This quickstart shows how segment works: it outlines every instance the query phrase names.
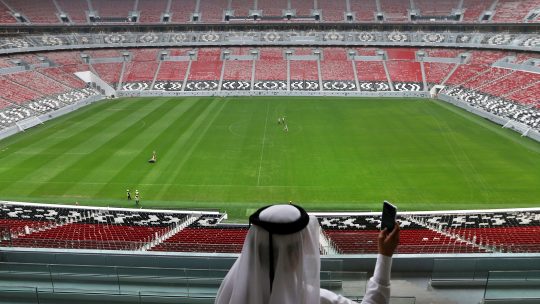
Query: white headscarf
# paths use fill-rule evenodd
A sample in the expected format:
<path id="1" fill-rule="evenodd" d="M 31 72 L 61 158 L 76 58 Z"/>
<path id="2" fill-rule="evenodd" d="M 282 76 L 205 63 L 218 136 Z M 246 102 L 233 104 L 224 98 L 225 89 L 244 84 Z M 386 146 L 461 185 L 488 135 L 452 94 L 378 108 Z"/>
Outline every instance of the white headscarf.
<path id="1" fill-rule="evenodd" d="M 250 217 L 251 226 L 245 240 L 241 254 L 224 279 L 218 292 L 215 303 L 220 304 L 307 304 L 320 303 L 320 264 L 319 241 L 319 224 L 315 217 L 309 216 L 302 208 L 292 205 L 275 205 L 266 207 L 260 209 Z M 270 261 L 273 254 L 273 266 Z"/>

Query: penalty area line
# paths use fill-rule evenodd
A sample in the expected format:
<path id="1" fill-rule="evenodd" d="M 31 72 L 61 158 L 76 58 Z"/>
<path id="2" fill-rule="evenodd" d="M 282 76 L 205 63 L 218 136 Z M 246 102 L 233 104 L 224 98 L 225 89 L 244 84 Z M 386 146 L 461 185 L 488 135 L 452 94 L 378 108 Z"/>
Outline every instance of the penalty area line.
<path id="1" fill-rule="evenodd" d="M 269 108 L 269 104 L 267 101 L 267 109 L 266 114 L 264 131 L 263 136 L 261 151 L 259 166 L 258 173 L 257 182 L 257 186 L 260 186 L 260 181 L 262 166 L 262 164 L 264 153 L 265 144 L 267 127 L 268 117 Z"/>

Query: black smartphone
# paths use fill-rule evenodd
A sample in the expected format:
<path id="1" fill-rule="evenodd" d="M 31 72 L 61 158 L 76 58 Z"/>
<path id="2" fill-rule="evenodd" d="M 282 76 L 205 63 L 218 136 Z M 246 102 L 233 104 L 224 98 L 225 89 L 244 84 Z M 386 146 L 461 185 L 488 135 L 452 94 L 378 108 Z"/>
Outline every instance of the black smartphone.
<path id="1" fill-rule="evenodd" d="M 387 231 L 390 232 L 394 229 L 396 219 L 397 209 L 396 207 L 387 201 L 384 201 L 383 206 L 382 217 L 381 226 L 381 230 L 384 230 L 384 228 L 387 228 Z"/>

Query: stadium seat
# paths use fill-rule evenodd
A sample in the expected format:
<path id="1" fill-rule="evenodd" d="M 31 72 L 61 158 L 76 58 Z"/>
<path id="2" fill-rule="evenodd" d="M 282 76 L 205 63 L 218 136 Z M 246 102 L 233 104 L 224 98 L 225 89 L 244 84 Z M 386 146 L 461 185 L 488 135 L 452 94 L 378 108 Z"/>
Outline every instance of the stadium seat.
<path id="1" fill-rule="evenodd" d="M 71 22 L 79 24 L 87 24 L 87 17 L 85 12 L 90 10 L 87 1 L 83 0 L 55 0 L 58 4 L 62 11 L 68 14 Z"/>
<path id="2" fill-rule="evenodd" d="M 262 1 L 255 6 L 255 1 L 235 0 L 206 0 L 202 1 L 188 0 L 170 0 L 170 11 L 167 11 L 169 1 L 165 0 L 121 0 L 113 6 L 106 0 L 56 0 L 56 8 L 52 0 L 41 1 L 38 6 L 29 0 L 5 0 L 12 9 L 28 18 L 30 22 L 38 24 L 60 24 L 59 12 L 67 14 L 69 21 L 78 24 L 88 23 L 86 12 L 95 11 L 99 16 L 92 22 L 107 23 L 121 23 L 128 22 L 129 13 L 133 11 L 139 12 L 139 23 L 162 23 L 162 17 L 167 14 L 168 18 L 165 22 L 184 24 L 192 22 L 212 23 L 231 22 L 255 22 L 250 11 L 256 9 L 262 14 L 256 22 L 341 22 L 347 21 L 360 22 L 409 22 L 409 11 L 414 7 L 421 17 L 432 17 L 429 22 L 438 21 L 447 22 L 447 17 L 451 17 L 453 10 L 460 8 L 463 12 L 463 19 L 457 22 L 470 23 L 479 22 L 483 17 L 483 13 L 489 10 L 493 2 L 481 0 L 464 0 L 461 8 L 459 0 L 444 0 L 436 2 L 424 0 L 411 1 L 407 0 L 371 0 L 363 1 L 357 0 L 341 1 L 320 0 L 315 8 L 314 2 L 299 0 L 290 0 L 290 6 L 287 0 L 279 0 L 270 2 Z M 497 2 L 492 15 L 484 22 L 519 23 L 531 22 L 525 18 L 538 7 L 538 0 L 502 0 Z M 6 6 L 0 10 L 0 24 L 13 24 L 18 22 L 11 14 Z M 295 14 L 289 19 L 283 17 L 283 12 L 290 8 Z M 312 14 L 315 9 L 321 14 L 317 21 Z M 228 9 L 231 14 L 228 21 L 225 20 L 225 13 Z M 378 13 L 383 14 L 383 19 L 376 18 Z M 195 12 L 197 19 L 191 19 Z M 346 14 L 350 14 L 351 19 L 346 18 Z"/>
<path id="3" fill-rule="evenodd" d="M 198 51 L 197 60 L 192 62 L 190 73 L 188 79 L 193 81 L 212 80 L 218 80 L 221 73 L 222 63 L 220 58 L 221 54 L 221 50 L 216 48 L 211 48 L 207 49 L 199 49 Z"/>
<path id="4" fill-rule="evenodd" d="M 436 2 L 429 0 L 414 0 L 415 8 L 419 10 L 422 16 L 451 16 L 452 10 L 458 8 L 460 0 L 450 0 L 436 1 Z"/>
<path id="5" fill-rule="evenodd" d="M 167 5 L 168 0 L 139 0 L 138 10 L 141 12 L 139 22 L 142 23 L 160 23 L 162 14 L 165 13 Z"/>
<path id="6" fill-rule="evenodd" d="M 0 206 L 0 229 L 9 229 L 11 237 L 1 242 L 0 246 L 23 247 L 68 248 L 114 250 L 145 250 L 160 251 L 240 253 L 248 230 L 248 225 L 240 224 L 221 224 L 224 214 L 191 214 L 179 212 L 172 213 L 131 210 L 117 211 L 98 209 L 5 204 Z M 433 215 L 428 213 L 402 214 L 399 219 L 401 223 L 401 238 L 397 253 L 408 254 L 443 254 L 497 252 L 538 252 L 540 221 L 538 211 L 521 211 L 485 212 L 452 212 Z M 377 252 L 377 237 L 380 225 L 380 213 L 365 215 L 318 215 L 317 218 L 330 247 L 339 254 L 360 254 Z"/>
<path id="7" fill-rule="evenodd" d="M 259 60 L 256 61 L 255 74 L 255 80 L 260 81 L 274 81 L 278 80 L 287 81 L 287 62 L 284 58 L 283 49 L 279 48 L 262 48 L 258 51 L 260 51 Z"/>
<path id="8" fill-rule="evenodd" d="M 196 4 L 197 0 L 171 0 L 171 7 L 170 11 L 172 16 L 171 20 L 175 23 L 189 23 L 191 20 L 191 14 L 195 12 Z"/>
<path id="9" fill-rule="evenodd" d="M 495 13 L 492 19 L 493 22 L 523 22 L 526 16 L 534 9 L 538 8 L 538 1 L 534 0 L 524 0 L 520 1 L 510 0 L 499 0 L 495 8 Z"/>
<path id="10" fill-rule="evenodd" d="M 124 83 L 143 81 L 152 82 L 158 67 L 158 52 L 154 49 L 149 49 L 147 50 L 133 50 L 132 53 L 133 56 L 131 62 L 127 63 L 124 73 L 124 77 L 122 81 Z"/>
<path id="11" fill-rule="evenodd" d="M 404 22 L 409 20 L 408 15 L 408 11 L 410 7 L 410 1 L 406 0 L 379 0 L 381 8 L 384 13 L 385 19 L 386 21 L 395 22 Z"/>

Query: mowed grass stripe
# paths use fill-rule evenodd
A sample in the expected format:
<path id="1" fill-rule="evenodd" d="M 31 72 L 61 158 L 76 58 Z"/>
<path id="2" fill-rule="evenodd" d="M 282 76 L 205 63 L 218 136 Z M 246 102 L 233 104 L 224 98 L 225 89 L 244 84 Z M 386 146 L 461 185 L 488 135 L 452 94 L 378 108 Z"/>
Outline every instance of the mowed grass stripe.
<path id="1" fill-rule="evenodd" d="M 69 136 L 61 140 L 50 146 L 44 144 L 45 147 L 42 153 L 38 152 L 34 155 L 15 157 L 14 161 L 10 159 L 5 160 L 10 166 L 5 167 L 3 171 L 0 171 L 0 188 L 8 188 L 16 182 L 33 176 L 38 177 L 40 176 L 35 174 L 41 169 L 48 171 L 52 169 L 50 165 L 53 161 L 66 159 L 66 153 L 73 150 L 82 143 L 95 138 L 99 138 L 101 129 L 122 118 L 126 114 L 121 111 L 110 112 L 102 111 L 107 105 L 99 106 L 95 110 L 100 114 L 96 116 L 96 120 L 80 118 L 85 123 L 81 123 L 81 127 L 79 131 L 75 130 L 71 132 Z M 28 135 L 34 138 L 39 138 L 39 133 Z"/>
<path id="2" fill-rule="evenodd" d="M 458 146 L 462 144 L 451 137 L 452 130 L 439 121 L 445 115 L 440 111 L 435 111 L 432 104 L 424 101 L 420 108 L 414 105 L 408 109 L 401 107 L 407 105 L 399 105 L 395 108 L 403 111 L 401 116 L 397 116 L 398 112 L 390 113 L 391 121 L 385 121 L 384 125 L 390 127 L 385 131 L 394 134 L 384 134 L 380 137 L 381 157 L 377 163 L 383 164 L 385 159 L 389 167 L 386 174 L 387 184 L 393 191 L 387 192 L 381 189 L 386 195 L 403 201 L 412 199 L 416 202 L 429 201 L 433 199 L 428 195 L 435 191 L 442 194 L 446 191 L 455 192 L 453 197 L 461 196 L 459 200 L 469 199 L 478 201 L 478 197 L 468 197 L 466 194 L 471 186 L 477 187 L 471 181 L 471 175 L 463 172 L 468 172 L 462 163 L 464 155 L 457 153 Z M 416 108 L 415 113 L 410 113 L 412 108 Z M 398 145 L 400 149 L 391 146 L 391 144 Z M 385 183 L 381 181 L 381 186 Z"/>
<path id="3" fill-rule="evenodd" d="M 51 177 L 45 180 L 43 185 L 34 190 L 30 195 L 33 196 L 40 193 L 46 192 L 50 195 L 62 195 L 68 192 L 70 188 L 74 186 L 90 173 L 98 167 L 101 162 L 119 148 L 123 146 L 132 139 L 133 128 L 136 128 L 144 122 L 148 121 L 150 125 L 159 119 L 171 109 L 166 102 L 163 101 L 154 103 L 147 103 L 142 107 L 133 107 L 129 109 L 128 113 L 107 125 L 102 128 L 98 135 L 83 142 L 73 149 L 80 149 L 87 152 L 87 154 L 76 159 L 58 166 L 57 170 L 53 170 Z M 88 185 L 85 191 L 92 191 L 94 187 Z M 60 182 L 64 182 L 63 186 Z"/>
<path id="4" fill-rule="evenodd" d="M 84 193 L 91 197 L 99 197 L 99 193 L 103 192 L 103 188 L 108 184 L 116 186 L 119 197 L 123 197 L 125 189 L 135 185 L 127 171 L 147 170 L 149 165 L 146 161 L 150 158 L 152 151 L 142 147 L 154 138 L 174 122 L 197 103 L 197 99 L 175 100 L 155 100 L 150 99 L 137 102 L 147 102 L 158 103 L 163 102 L 166 107 L 162 108 L 159 113 L 154 113 L 146 118 L 137 125 L 131 127 L 129 133 L 124 135 L 130 139 L 122 147 L 114 149 L 115 144 L 113 142 L 113 153 L 104 158 L 100 164 L 78 184 L 75 184 L 69 191 L 74 194 L 79 193 Z M 134 159 L 138 157 L 139 153 L 143 155 L 137 159 L 136 167 L 131 167 L 133 163 Z M 160 146 L 151 148 L 160 152 Z M 95 184 L 97 186 L 87 187 L 87 184 L 91 185 Z M 159 145 L 166 145 L 165 141 Z"/>
<path id="5" fill-rule="evenodd" d="M 243 185 L 256 186 L 261 144 L 264 127 L 264 116 L 266 112 L 266 108 L 262 106 L 265 102 L 258 100 L 252 103 L 244 99 L 232 98 L 210 127 L 193 152 L 188 162 L 183 166 L 181 174 L 176 177 L 177 187 L 170 186 L 170 195 L 174 195 L 174 190 L 192 194 L 198 198 L 206 200 L 208 195 L 222 198 L 231 195 L 221 191 L 223 185 Z M 205 190 L 191 189 L 182 185 L 202 185 Z M 208 186 L 216 185 L 215 189 L 219 193 L 207 193 Z M 225 192 L 231 191 L 225 188 Z"/>
<path id="6" fill-rule="evenodd" d="M 521 137 L 516 133 L 473 115 L 459 108 L 452 107 L 437 101 L 432 103 L 450 111 L 450 118 L 446 118 L 453 126 L 454 136 L 458 138 L 461 146 L 467 151 L 475 151 L 469 154 L 470 163 L 476 167 L 479 174 L 491 190 L 491 196 L 487 200 L 499 201 L 504 197 L 509 202 L 519 203 L 524 201 L 527 193 L 535 192 L 539 187 L 534 186 L 532 190 L 529 185 L 540 184 L 538 176 L 540 153 L 540 144 L 530 139 Z M 476 125 L 479 127 L 471 127 L 470 124 Z M 469 191 L 477 191 L 475 188 Z M 501 191 L 505 192 L 501 196 Z"/>
<path id="7" fill-rule="evenodd" d="M 0 142 L 0 161 L 14 155 L 32 155 L 39 154 L 46 150 L 50 147 L 65 139 L 65 137 L 71 136 L 74 131 L 79 132 L 86 127 L 89 113 L 107 107 L 107 103 L 103 101 L 94 103 L 91 107 L 85 107 L 69 114 L 47 122 L 5 139 Z M 0 162 L 0 168 L 3 168 L 3 164 L 12 164 L 10 159 L 10 162 Z M 69 124 L 70 128 L 62 128 L 64 124 Z M 95 117 L 101 119 L 106 117 Z"/>
<path id="8" fill-rule="evenodd" d="M 112 187 L 116 188 L 118 198 L 125 195 L 125 188 L 131 188 L 130 185 L 135 185 L 136 175 L 151 169 L 147 161 L 151 156 L 153 150 L 159 149 L 153 140 L 157 137 L 167 134 L 174 137 L 174 131 L 170 126 L 187 111 L 197 106 L 196 101 L 182 100 L 173 99 L 171 100 L 157 100 L 155 104 L 161 104 L 159 112 L 156 112 L 142 120 L 140 127 L 128 128 L 124 130 L 122 136 L 129 139 L 121 145 L 116 142 L 109 143 L 106 148 L 112 151 L 110 155 L 105 155 L 103 161 L 92 170 L 91 174 L 87 175 L 77 184 L 73 185 L 69 193 L 85 193 L 90 197 L 99 197 L 105 191 L 113 191 Z M 166 140 L 160 144 L 167 145 Z M 125 100 L 121 102 L 130 102 Z"/>
<path id="9" fill-rule="evenodd" d="M 540 169 L 538 160 L 540 155 L 522 145 L 529 140 L 521 138 L 516 133 L 512 134 L 519 142 L 510 141 L 498 132 L 492 133 L 491 128 L 501 130 L 500 126 L 487 122 L 487 128 L 475 126 L 475 124 L 486 124 L 484 120 L 467 113 L 459 113 L 452 111 L 437 110 L 438 116 L 449 128 L 442 128 L 435 135 L 451 138 L 451 141 L 442 145 L 441 154 L 447 153 L 448 163 L 461 170 L 451 175 L 445 177 L 446 181 L 441 180 L 439 185 L 446 186 L 448 192 L 438 191 L 445 199 L 452 198 L 457 202 L 468 201 L 475 202 L 482 201 L 487 203 L 494 202 L 499 202 L 503 199 L 510 203 L 530 200 L 531 182 L 520 183 L 520 179 L 527 177 L 540 182 L 538 174 L 533 168 Z M 436 107 L 440 105 L 436 102 L 430 102 L 431 106 Z M 430 142 L 436 147 L 437 137 Z M 437 168 L 444 168 L 445 163 L 441 163 Z M 457 181 L 465 184 L 453 185 Z M 513 192 L 513 195 L 509 195 L 509 191 Z M 433 197 L 429 198 L 433 201 Z"/>
<path id="10" fill-rule="evenodd" d="M 186 112 L 183 117 L 175 122 L 176 134 L 165 143 L 159 143 L 159 163 L 154 166 L 160 168 L 155 170 L 153 169 L 146 174 L 138 183 L 154 186 L 164 185 L 163 190 L 169 182 L 176 183 L 175 176 L 177 171 L 181 170 L 182 162 L 189 150 L 193 148 L 193 142 L 192 137 L 198 137 L 203 135 L 197 132 L 201 124 L 207 125 L 210 124 L 209 116 L 219 104 L 218 99 L 196 101 L 200 104 L 194 111 Z M 167 168 L 165 175 L 161 168 Z"/>
<path id="11" fill-rule="evenodd" d="M 163 155 L 159 156 L 159 160 L 166 156 L 167 152 L 166 146 L 173 142 L 179 136 L 210 106 L 213 103 L 207 99 L 203 100 L 196 100 L 193 106 L 179 116 L 176 112 L 176 118 L 167 123 L 167 127 L 161 130 L 161 133 L 153 134 L 149 134 L 144 138 L 140 139 L 141 145 L 138 150 L 134 151 L 135 155 L 128 164 L 113 177 L 109 182 L 116 183 L 114 182 L 124 181 L 129 183 L 125 187 L 137 187 L 141 180 L 152 170 L 160 170 L 161 174 L 167 175 L 171 172 L 165 167 L 157 167 L 159 163 L 151 165 L 146 162 L 150 158 L 152 150 L 161 148 L 163 149 L 157 151 L 163 151 Z M 98 197 L 102 195 L 106 197 L 112 192 L 120 192 L 121 190 L 116 186 L 110 184 L 104 186 L 97 195 Z M 146 188 L 137 189 L 146 192 Z M 149 194 L 141 194 L 141 196 Z"/>
<path id="12" fill-rule="evenodd" d="M 102 109 L 89 115 L 88 120 L 93 121 L 100 116 L 99 113 L 117 113 L 118 117 L 113 117 L 107 123 L 103 122 L 100 127 L 100 131 L 95 133 L 95 136 L 86 137 L 82 137 L 83 141 L 71 144 L 67 142 L 63 149 L 63 153 L 64 157 L 58 158 L 50 162 L 47 167 L 35 171 L 33 175 L 20 181 L 12 187 L 17 191 L 31 195 L 39 195 L 45 192 L 49 195 L 55 195 L 62 193 L 75 183 L 79 182 L 79 173 L 83 174 L 88 171 L 92 170 L 93 166 L 85 166 L 84 162 L 89 159 L 92 159 L 94 154 L 101 154 L 97 151 L 102 143 L 122 130 L 120 122 L 128 116 L 120 112 L 125 111 L 134 115 L 133 119 L 137 120 L 141 118 L 141 114 L 136 114 L 137 111 L 144 112 L 141 108 L 131 112 L 129 103 L 118 106 L 112 101 L 107 103 L 107 108 Z M 70 173 L 76 168 L 82 168 L 75 174 Z M 28 182 L 34 182 L 32 186 L 28 185 Z M 148 107 L 153 107 L 153 105 L 148 105 Z"/>
<path id="13" fill-rule="evenodd" d="M 440 111 L 432 111 L 429 113 L 434 113 L 432 117 L 435 119 L 440 128 L 440 132 L 446 143 L 448 150 L 451 151 L 452 163 L 454 163 L 456 168 L 459 168 L 461 175 L 468 185 L 468 188 L 462 188 L 469 191 L 469 196 L 474 197 L 474 192 L 479 190 L 483 200 L 488 201 L 491 199 L 491 188 L 481 174 L 480 174 L 475 165 L 470 158 L 474 155 L 469 155 L 471 150 L 463 147 L 466 139 L 462 137 L 458 138 L 457 133 L 453 131 L 453 126 L 450 125 L 449 120 L 440 117 Z M 436 108 L 430 107 L 426 109 L 434 109 Z"/>
<path id="14" fill-rule="evenodd" d="M 183 168 L 187 174 L 178 178 L 181 184 L 218 185 L 229 184 L 252 185 L 256 183 L 256 159 L 258 159 L 257 148 L 260 148 L 261 131 L 263 126 L 261 119 L 265 109 L 259 100 L 254 103 L 247 103 L 242 99 L 230 98 L 226 108 L 221 111 L 222 115 L 217 117 L 212 127 L 208 130 L 207 134 L 194 151 L 190 160 Z M 198 169 L 197 163 L 205 163 L 204 171 Z"/>
<path id="15" fill-rule="evenodd" d="M 3 140 L 0 143 L 1 150 L 0 155 L 0 175 L 6 172 L 2 170 L 12 169 L 15 167 L 20 167 L 20 164 L 25 162 L 33 157 L 48 154 L 47 152 L 60 143 L 65 141 L 67 137 L 73 136 L 74 133 L 81 132 L 88 127 L 88 121 L 85 121 L 86 111 L 82 114 L 78 110 L 65 116 L 35 127 Z M 62 122 L 75 125 L 69 128 L 62 128 Z M 95 105 L 95 107 L 104 107 L 103 102 Z M 66 116 L 76 116 L 76 118 L 70 119 Z M 102 119 L 106 119 L 108 115 L 103 115 Z M 62 134 L 65 136 L 58 135 Z"/>
<path id="16" fill-rule="evenodd" d="M 258 99 L 253 103 L 244 98 L 227 98 L 225 107 L 217 109 L 218 113 L 202 124 L 188 144 L 192 149 L 180 152 L 181 161 L 177 166 L 178 175 L 172 181 L 163 181 L 167 186 L 167 190 L 159 193 L 156 197 L 161 200 L 173 200 L 180 195 L 191 198 L 199 204 L 203 201 L 214 201 L 227 202 L 235 199 L 235 195 L 254 198 L 252 193 L 256 192 L 257 172 L 263 127 L 260 120 L 265 118 L 266 108 L 261 107 L 261 103 L 266 104 L 264 100 Z M 153 188 L 159 187 L 155 184 Z"/>
<path id="17" fill-rule="evenodd" d="M 223 109 L 227 104 L 227 100 L 221 101 L 218 99 L 214 99 L 211 104 L 199 117 L 195 117 L 191 125 L 186 127 L 185 130 L 170 147 L 170 152 L 164 160 L 163 165 L 170 168 L 167 175 L 159 174 L 160 171 L 154 171 L 140 182 L 144 183 L 156 184 L 163 183 L 162 187 L 145 187 L 149 192 L 150 197 L 160 200 L 168 196 L 173 184 L 177 184 L 180 176 L 183 172 L 184 164 L 190 160 L 193 152 L 198 146 L 201 140 L 207 135 L 207 131 L 211 128 L 215 120 L 220 114 Z"/>

